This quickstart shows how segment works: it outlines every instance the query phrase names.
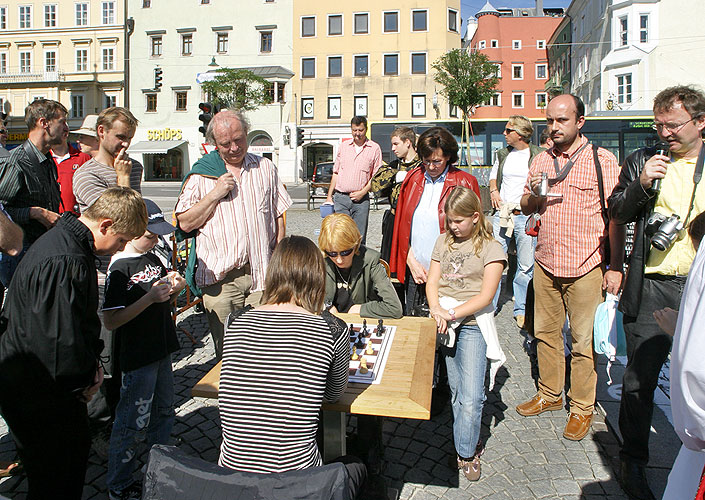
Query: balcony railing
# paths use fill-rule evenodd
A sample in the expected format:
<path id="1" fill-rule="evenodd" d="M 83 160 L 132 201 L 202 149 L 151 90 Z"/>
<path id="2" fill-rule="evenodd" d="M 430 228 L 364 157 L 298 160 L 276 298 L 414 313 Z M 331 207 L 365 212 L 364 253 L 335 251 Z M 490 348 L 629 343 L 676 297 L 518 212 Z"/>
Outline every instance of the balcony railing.
<path id="1" fill-rule="evenodd" d="M 56 82 L 65 81 L 65 75 L 63 71 L 58 71 L 48 72 L 44 72 L 22 72 L 0 73 L 0 84 L 2 84 L 36 82 Z"/>

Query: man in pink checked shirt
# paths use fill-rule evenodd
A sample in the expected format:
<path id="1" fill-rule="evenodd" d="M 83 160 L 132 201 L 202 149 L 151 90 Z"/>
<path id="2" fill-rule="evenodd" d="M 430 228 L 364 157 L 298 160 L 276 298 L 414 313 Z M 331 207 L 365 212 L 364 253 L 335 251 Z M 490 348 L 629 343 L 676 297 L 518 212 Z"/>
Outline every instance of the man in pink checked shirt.
<path id="1" fill-rule="evenodd" d="M 368 223 L 369 205 L 369 192 L 371 188 L 371 179 L 382 164 L 382 156 L 380 146 L 366 137 L 367 129 L 367 119 L 362 116 L 354 116 L 351 121 L 352 141 L 343 140 L 338 150 L 327 199 L 328 203 L 334 203 L 334 209 L 336 213 L 344 213 L 353 218 L 362 236 L 362 244 L 365 244 Z"/>

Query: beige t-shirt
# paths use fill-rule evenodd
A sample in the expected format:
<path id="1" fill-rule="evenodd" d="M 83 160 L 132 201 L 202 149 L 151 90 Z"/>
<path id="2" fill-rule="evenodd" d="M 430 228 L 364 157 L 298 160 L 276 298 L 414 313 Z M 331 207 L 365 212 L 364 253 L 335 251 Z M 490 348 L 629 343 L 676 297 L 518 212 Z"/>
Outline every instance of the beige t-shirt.
<path id="1" fill-rule="evenodd" d="M 480 293 L 485 265 L 494 262 L 502 262 L 505 267 L 507 263 L 507 257 L 500 243 L 496 240 L 486 241 L 479 253 L 475 253 L 473 242 L 469 240 L 454 244 L 452 250 L 447 247 L 445 240 L 445 234 L 441 234 L 435 244 L 432 254 L 431 259 L 440 262 L 441 274 L 439 285 L 439 296 L 447 296 L 463 302 Z"/>

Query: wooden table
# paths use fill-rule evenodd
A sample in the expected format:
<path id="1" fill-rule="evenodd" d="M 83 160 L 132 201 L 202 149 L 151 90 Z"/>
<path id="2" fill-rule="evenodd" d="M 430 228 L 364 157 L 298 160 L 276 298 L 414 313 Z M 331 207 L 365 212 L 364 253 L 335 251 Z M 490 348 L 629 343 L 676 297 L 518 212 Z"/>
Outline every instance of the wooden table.
<path id="1" fill-rule="evenodd" d="M 397 328 L 380 384 L 349 383 L 347 388 L 337 403 L 323 403 L 324 461 L 330 460 L 345 454 L 346 413 L 429 420 L 430 416 L 431 395 L 436 337 L 436 324 L 432 318 L 405 317 L 398 320 L 384 320 L 385 325 L 396 325 Z M 193 397 L 217 398 L 221 364 L 217 363 L 192 389 Z M 347 323 L 361 323 L 362 319 L 357 314 L 337 314 Z"/>

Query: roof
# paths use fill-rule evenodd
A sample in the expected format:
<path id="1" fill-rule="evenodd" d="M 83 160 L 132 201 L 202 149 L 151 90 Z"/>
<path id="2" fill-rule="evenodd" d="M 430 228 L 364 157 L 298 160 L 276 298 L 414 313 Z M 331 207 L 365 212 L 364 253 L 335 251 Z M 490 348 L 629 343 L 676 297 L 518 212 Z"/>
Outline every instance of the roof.
<path id="1" fill-rule="evenodd" d="M 478 13 L 477 11 L 476 17 L 480 17 L 481 15 L 490 14 L 499 16 L 500 14 L 498 10 L 493 7 L 489 0 L 486 3 Z"/>

